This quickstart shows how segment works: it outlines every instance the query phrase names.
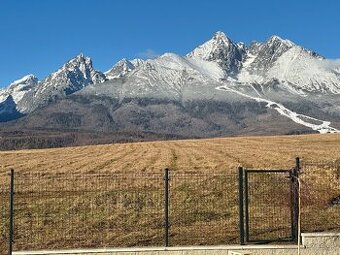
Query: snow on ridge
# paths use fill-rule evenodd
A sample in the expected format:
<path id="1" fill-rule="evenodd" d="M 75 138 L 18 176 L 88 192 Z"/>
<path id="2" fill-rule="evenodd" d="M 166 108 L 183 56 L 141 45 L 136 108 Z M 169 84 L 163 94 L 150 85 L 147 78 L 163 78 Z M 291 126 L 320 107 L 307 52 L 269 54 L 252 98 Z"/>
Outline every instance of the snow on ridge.
<path id="1" fill-rule="evenodd" d="M 181 87 L 187 83 L 214 84 L 223 80 L 227 80 L 237 82 L 245 87 L 268 86 L 279 86 L 281 91 L 305 97 L 312 94 L 317 94 L 321 96 L 331 94 L 340 94 L 340 61 L 327 61 L 288 40 L 273 35 L 267 41 L 248 47 L 243 43 L 237 43 L 228 38 L 223 32 L 219 31 L 214 34 L 212 38 L 196 48 L 190 53 L 185 56 L 180 56 L 173 53 L 166 53 L 156 58 L 147 60 L 136 59 L 130 60 L 124 59 L 116 63 L 113 68 L 104 74 L 94 69 L 90 58 L 81 53 L 68 61 L 59 69 L 48 76 L 34 88 L 33 101 L 44 100 L 51 96 L 57 95 L 64 96 L 66 90 L 70 93 L 80 90 L 90 84 L 95 84 L 116 78 L 125 77 L 132 84 L 136 79 L 138 82 L 138 89 L 148 91 L 150 86 L 162 90 L 166 95 L 170 91 L 181 93 Z M 21 100 L 30 86 L 24 84 L 16 86 L 16 94 L 10 93 L 16 102 Z M 15 85 L 30 79 L 37 79 L 32 75 L 28 75 L 10 84 Z M 8 88 L 0 92 L 0 101 L 8 97 Z M 132 91 L 136 88 L 131 85 Z M 239 86 L 241 92 L 243 87 Z M 115 71 L 111 70 L 116 67 Z"/>
<path id="2" fill-rule="evenodd" d="M 340 133 L 340 130 L 330 126 L 331 122 L 314 118 L 306 115 L 297 113 L 287 108 L 281 104 L 276 102 L 259 97 L 254 97 L 233 89 L 225 85 L 223 85 L 216 88 L 217 90 L 226 91 L 232 92 L 241 96 L 252 99 L 258 102 L 262 102 L 267 104 L 266 107 L 276 110 L 280 114 L 290 119 L 296 123 L 300 124 L 309 128 L 322 134 L 327 133 Z M 315 124 L 315 122 L 321 122 L 321 124 Z M 311 122 L 306 121 L 310 120 Z"/>
<path id="3" fill-rule="evenodd" d="M 10 87 L 14 85 L 15 85 L 27 82 L 29 80 L 36 80 L 36 81 L 38 80 L 36 76 L 32 74 L 27 74 L 29 75 L 26 75 L 19 79 L 12 82 L 9 86 Z"/>
<path id="4" fill-rule="evenodd" d="M 225 78 L 225 73 L 222 69 L 218 64 L 214 62 L 210 62 L 197 58 L 187 58 L 188 62 L 197 70 L 202 74 L 216 81 L 220 81 L 220 80 Z"/>
<path id="5" fill-rule="evenodd" d="M 219 81 L 224 78 L 225 78 L 225 74 L 223 70 L 217 63 L 193 57 L 194 58 L 185 57 L 172 53 L 166 53 L 155 59 L 146 61 L 146 62 L 153 66 L 161 66 L 164 68 L 180 72 L 179 73 L 181 76 L 183 71 L 188 72 L 197 77 L 201 77 L 201 82 L 205 82 L 206 79 L 215 81 Z"/>
<path id="6" fill-rule="evenodd" d="M 145 61 L 141 59 L 137 58 L 130 60 L 123 58 L 113 65 L 108 71 L 104 72 L 104 76 L 105 75 L 107 79 L 111 80 L 122 77 L 126 75 L 143 64 Z"/>
<path id="7" fill-rule="evenodd" d="M 32 74 L 28 74 L 19 79 L 12 82 L 6 89 L 0 90 L 0 102 L 6 101 L 5 100 L 9 97 L 7 96 L 12 96 L 13 99 L 15 103 L 18 103 L 25 95 L 27 93 L 36 85 L 38 84 L 38 80 L 37 77 Z"/>
<path id="8" fill-rule="evenodd" d="M 0 103 L 4 102 L 7 98 L 8 96 L 8 95 L 4 93 L 4 90 L 0 90 Z"/>
<path id="9" fill-rule="evenodd" d="M 338 94 L 340 93 L 340 80 L 328 66 L 323 64 L 325 60 L 320 59 L 312 56 L 301 47 L 293 47 L 282 55 L 274 65 L 267 73 L 267 77 L 279 79 L 277 80 L 282 81 L 286 81 L 306 91 L 316 91 L 325 92 L 330 91 L 331 93 Z"/>
<path id="10" fill-rule="evenodd" d="M 296 44 L 291 41 L 287 39 L 283 39 L 279 36 L 275 35 L 273 35 L 268 39 L 267 43 L 270 44 L 274 43 L 275 42 L 279 42 L 284 44 L 290 47 L 296 46 Z"/>
<path id="11" fill-rule="evenodd" d="M 325 93 L 340 94 L 340 73 L 336 70 L 340 70 L 340 61 L 329 61 L 319 57 L 307 50 L 299 46 L 294 46 L 286 50 L 281 56 L 265 69 L 258 69 L 257 66 L 258 62 L 253 63 L 258 60 L 256 54 L 248 53 L 242 64 L 242 68 L 236 77 L 240 83 L 251 84 L 251 83 L 260 84 L 269 84 L 275 80 L 280 83 L 281 87 L 293 92 L 298 95 L 306 97 L 306 92 L 318 92 Z"/>
<path id="12" fill-rule="evenodd" d="M 189 53 L 185 56 L 188 57 L 195 57 L 200 58 L 206 60 L 210 59 L 215 51 L 217 51 L 222 48 L 227 48 L 230 44 L 234 44 L 223 32 L 219 31 L 215 33 L 211 39 L 205 42 L 194 49 Z"/>

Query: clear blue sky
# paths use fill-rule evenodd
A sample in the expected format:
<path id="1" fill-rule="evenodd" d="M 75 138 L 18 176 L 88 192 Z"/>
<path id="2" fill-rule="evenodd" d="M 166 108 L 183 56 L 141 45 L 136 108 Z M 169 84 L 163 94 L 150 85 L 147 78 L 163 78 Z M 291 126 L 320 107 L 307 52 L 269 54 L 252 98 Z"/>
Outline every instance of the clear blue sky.
<path id="1" fill-rule="evenodd" d="M 106 71 L 118 60 L 124 57 L 131 58 L 147 55 L 154 52 L 160 54 L 165 52 L 186 53 L 199 44 L 209 39 L 215 31 L 222 30 L 234 41 L 243 41 L 247 43 L 253 40 L 263 41 L 273 34 L 286 38 L 313 50 L 329 58 L 340 58 L 340 1 L 336 0 L 323 1 L 317 0 L 265 0 L 261 1 L 251 0 L 246 1 L 208 0 L 132 0 L 125 1 L 105 0 L 0 0 L 0 87 L 7 85 L 12 81 L 28 73 L 33 73 L 40 79 L 54 71 L 66 61 L 81 52 L 92 58 L 96 69 Z"/>

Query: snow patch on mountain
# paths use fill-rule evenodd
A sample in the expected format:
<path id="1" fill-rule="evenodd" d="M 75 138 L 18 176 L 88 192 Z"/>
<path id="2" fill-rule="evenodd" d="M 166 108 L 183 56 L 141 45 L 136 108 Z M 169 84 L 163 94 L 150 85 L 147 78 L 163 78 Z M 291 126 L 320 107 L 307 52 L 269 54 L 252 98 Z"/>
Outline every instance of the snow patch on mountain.
<path id="1" fill-rule="evenodd" d="M 5 100 L 10 96 L 12 97 L 14 102 L 17 103 L 31 90 L 38 84 L 38 80 L 37 77 L 32 74 L 29 74 L 17 80 L 12 82 L 5 90 L 0 90 L 0 102 L 6 101 Z"/>
<path id="2" fill-rule="evenodd" d="M 140 66 L 141 65 L 145 62 L 145 60 L 138 58 L 134 59 L 130 60 L 130 61 L 133 65 L 135 68 Z"/>
<path id="3" fill-rule="evenodd" d="M 65 64 L 58 70 L 50 75 L 41 82 L 37 88 L 35 92 L 34 97 L 38 97 L 52 95 L 65 95 L 70 94 L 81 89 L 90 84 L 95 84 L 100 83 L 105 81 L 106 79 L 104 74 L 95 70 L 92 65 L 92 59 L 81 54 L 70 60 Z"/>
<path id="4" fill-rule="evenodd" d="M 233 76 L 238 72 L 241 67 L 241 63 L 243 58 L 244 50 L 244 45 L 237 45 L 222 32 L 219 31 L 215 33 L 212 39 L 197 47 L 191 52 L 186 55 L 189 58 L 198 58 L 207 61 L 211 61 L 215 62 L 220 65 L 227 74 Z"/>
<path id="5" fill-rule="evenodd" d="M 166 53 L 155 59 L 147 60 L 140 66 L 128 74 L 124 91 L 129 95 L 134 96 L 138 94 L 145 94 L 152 93 L 155 91 L 170 95 L 179 95 L 182 87 L 188 80 L 191 77 L 196 77 L 196 79 L 204 80 L 204 77 L 198 71 L 194 69 L 192 64 L 185 58 L 171 53 Z"/>
<path id="6" fill-rule="evenodd" d="M 181 56 L 171 53 L 167 53 L 153 59 L 144 60 L 138 59 L 122 59 L 104 74 L 94 69 L 90 58 L 81 54 L 70 60 L 59 69 L 40 82 L 32 75 L 26 76 L 19 80 L 14 82 L 5 90 L 0 90 L 0 102 L 4 101 L 10 94 L 18 110 L 23 113 L 28 113 L 53 101 L 79 91 L 90 86 L 86 93 L 91 93 L 95 95 L 110 95 L 121 98 L 137 98 L 141 97 L 154 98 L 163 98 L 182 101 L 188 99 L 214 98 L 217 93 L 214 88 L 219 84 L 232 83 L 236 86 L 229 90 L 242 96 L 266 103 L 268 107 L 273 108 L 281 114 L 301 124 L 322 132 L 326 130 L 331 132 L 332 128 L 328 122 L 315 119 L 311 117 L 295 113 L 275 102 L 287 97 L 294 100 L 303 96 L 306 100 L 312 98 L 317 105 L 319 99 L 340 94 L 340 60 L 330 61 L 288 40 L 273 36 L 263 43 L 255 42 L 248 46 L 241 42 L 235 43 L 222 32 L 216 32 L 211 39 L 196 48 L 185 56 Z M 223 100 L 230 100 L 222 96 Z M 319 125 L 314 123 L 320 121 Z"/>
<path id="7" fill-rule="evenodd" d="M 304 97 L 310 93 L 321 93 L 340 94 L 340 76 L 338 71 L 340 65 L 336 62 L 330 62 L 322 57 L 313 52 L 295 44 L 288 40 L 282 39 L 276 36 L 272 36 L 265 44 L 255 44 L 251 46 L 244 59 L 241 69 L 236 78 L 238 82 L 246 84 L 270 84 L 274 82 L 279 83 L 281 87 Z"/>
<path id="8" fill-rule="evenodd" d="M 120 98 L 144 97 L 153 98 L 165 98 L 175 100 L 180 100 L 183 95 L 183 91 L 193 90 L 199 93 L 198 89 L 194 89 L 198 86 L 203 86 L 216 83 L 226 75 L 223 70 L 216 62 L 210 62 L 197 58 L 192 58 L 184 57 L 171 53 L 166 53 L 156 58 L 144 61 L 143 63 L 126 74 L 123 80 L 119 78 L 111 81 L 116 86 L 110 86 L 112 90 L 110 93 L 108 86 L 100 86 L 98 93 L 101 94 L 105 91 L 112 95 L 118 95 L 115 91 L 119 90 Z M 95 90 L 95 86 L 91 86 L 88 90 Z M 210 85 L 212 89 L 214 87 Z"/>
<path id="9" fill-rule="evenodd" d="M 290 119 L 296 123 L 300 124 L 320 133 L 340 133 L 340 130 L 330 126 L 331 122 L 317 119 L 312 117 L 294 112 L 287 108 L 281 104 L 273 101 L 258 97 L 254 97 L 233 89 L 225 85 L 223 85 L 216 88 L 218 90 L 232 92 L 241 96 L 252 99 L 258 102 L 262 102 L 267 104 L 265 107 L 276 110 L 280 114 Z M 318 122 L 321 124 L 316 124 Z"/>
<path id="10" fill-rule="evenodd" d="M 197 58 L 187 58 L 187 60 L 190 64 L 191 67 L 196 70 L 200 73 L 207 77 L 211 78 L 212 80 L 219 81 L 222 79 L 226 78 L 225 72 L 223 70 L 218 64 L 214 62 L 210 62 Z"/>
<path id="11" fill-rule="evenodd" d="M 275 44 L 279 45 L 280 48 L 283 44 L 284 45 L 288 47 L 292 47 L 297 45 L 291 41 L 287 39 L 283 39 L 279 36 L 278 35 L 274 35 L 272 36 L 271 36 L 266 44 L 267 44 L 269 48 L 274 47 L 276 47 Z"/>
<path id="12" fill-rule="evenodd" d="M 129 75 L 129 79 L 135 77 L 133 76 L 142 77 L 149 80 L 149 84 L 154 81 L 162 83 L 166 83 L 172 86 L 177 89 L 181 87 L 185 82 L 194 81 L 200 82 L 204 83 L 212 80 L 217 81 L 225 77 L 224 71 L 218 64 L 214 62 L 210 62 L 203 60 L 199 58 L 194 58 L 184 57 L 171 53 L 166 53 L 155 59 L 145 61 L 144 64 Z"/>
<path id="13" fill-rule="evenodd" d="M 112 68 L 104 73 L 107 79 L 111 80 L 123 77 L 136 68 L 142 65 L 145 61 L 141 59 L 138 59 L 128 60 L 124 58 L 116 63 Z"/>
<path id="14" fill-rule="evenodd" d="M 267 79 L 275 78 L 280 81 L 290 83 L 294 87 L 299 88 L 305 91 L 314 92 L 328 92 L 336 94 L 340 94 L 340 76 L 336 75 L 331 69 L 328 69 L 322 62 L 325 60 L 316 58 L 307 53 L 303 48 L 299 47 L 292 48 L 282 55 L 266 75 Z"/>
<path id="15" fill-rule="evenodd" d="M 78 91 L 91 84 L 96 84 L 104 82 L 106 79 L 104 74 L 95 70 L 92 65 L 92 60 L 80 53 L 79 55 L 65 63 L 60 69 L 46 77 L 46 78 L 37 84 L 33 89 L 23 96 L 21 100 L 17 104 L 17 109 L 22 113 L 28 113 L 40 107 L 42 107 L 59 98 L 62 98 L 75 92 Z"/>

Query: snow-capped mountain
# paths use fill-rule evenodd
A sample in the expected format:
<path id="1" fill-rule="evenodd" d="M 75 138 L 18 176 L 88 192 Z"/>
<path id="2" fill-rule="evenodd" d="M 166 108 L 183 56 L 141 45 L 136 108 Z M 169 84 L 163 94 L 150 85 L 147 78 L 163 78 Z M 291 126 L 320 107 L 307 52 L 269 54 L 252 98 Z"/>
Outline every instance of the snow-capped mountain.
<path id="1" fill-rule="evenodd" d="M 104 73 L 105 74 L 107 79 L 111 80 L 112 79 L 120 78 L 122 77 L 144 63 L 144 60 L 140 59 L 135 59 L 131 60 L 131 61 L 124 58 L 116 63 L 111 69 Z"/>
<path id="2" fill-rule="evenodd" d="M 118 111 L 119 115 L 130 116 L 131 112 L 127 113 L 123 111 L 124 103 L 134 99 L 166 101 L 176 102 L 185 108 L 194 102 L 206 101 L 219 107 L 219 102 L 230 104 L 242 104 L 236 109 L 245 109 L 247 105 L 257 103 L 262 106 L 256 111 L 255 115 L 263 111 L 270 115 L 274 114 L 273 121 L 278 123 L 277 118 L 289 119 L 295 125 L 321 132 L 336 132 L 340 127 L 340 62 L 325 59 L 316 53 L 278 36 L 273 36 L 264 42 L 254 42 L 249 45 L 239 42 L 234 42 L 222 32 L 216 32 L 211 39 L 194 49 L 184 57 L 173 53 L 166 53 L 154 59 L 143 60 L 139 59 L 129 60 L 123 59 L 114 64 L 112 68 L 103 74 L 93 68 L 91 59 L 81 54 L 67 62 L 58 70 L 39 82 L 34 76 L 28 76 L 11 84 L 8 88 L 0 92 L 0 102 L 11 96 L 18 112 L 27 114 L 52 104 L 58 99 L 73 100 L 71 95 L 87 99 L 91 104 L 96 105 L 95 98 L 110 98 L 115 102 L 120 102 L 121 111 L 109 109 L 107 115 L 111 121 L 121 123 L 125 122 L 114 111 Z M 222 129 L 221 112 L 226 114 L 225 109 L 217 108 L 222 111 L 205 121 L 203 126 Z M 237 116 L 237 112 L 229 104 L 228 113 L 232 112 L 233 129 L 249 124 L 241 124 L 244 117 Z M 203 111 L 208 114 L 215 109 L 210 108 Z M 337 124 L 338 118 L 339 122 L 337 128 L 333 126 L 334 120 Z M 164 116 L 158 113 L 154 113 L 150 116 Z M 138 115 L 136 118 L 146 118 Z M 150 122 L 153 117 L 147 117 Z M 245 115 L 249 116 L 249 111 Z"/>
<path id="3" fill-rule="evenodd" d="M 253 73 L 259 72 L 259 71 L 264 73 L 269 68 L 286 52 L 291 48 L 296 47 L 294 43 L 288 40 L 284 40 L 277 36 L 271 36 L 267 42 L 258 44 L 254 43 L 251 45 L 247 54 L 248 62 L 250 57 L 254 60 L 247 66 L 243 66 L 248 68 L 253 71 Z"/>
<path id="4" fill-rule="evenodd" d="M 38 78 L 31 74 L 25 76 L 20 79 L 13 82 L 9 85 L 7 89 L 3 90 L 0 90 L 0 102 L 6 101 L 5 100 L 10 96 L 12 97 L 15 103 L 17 103 L 23 98 L 25 94 L 35 88 L 38 83 Z"/>
<path id="5" fill-rule="evenodd" d="M 250 46 L 249 50 L 241 70 L 236 79 L 239 83 L 262 84 L 267 84 L 274 80 L 281 84 L 281 86 L 306 96 L 306 92 L 327 93 L 332 93 L 336 94 L 340 93 L 340 77 L 335 68 L 330 68 L 326 65 L 327 60 L 313 52 L 295 44 L 288 40 L 284 40 L 277 36 L 272 36 L 266 43 L 262 44 L 256 43 Z"/>
<path id="6" fill-rule="evenodd" d="M 125 76 L 125 81 L 122 85 L 121 90 L 121 96 L 126 97 L 140 97 L 163 98 L 168 98 L 177 100 L 181 98 L 184 89 L 195 84 L 206 84 L 224 77 L 224 72 L 216 63 L 203 61 L 199 59 L 191 59 L 171 53 L 166 53 L 155 59 L 147 60 L 141 65 Z"/>
<path id="7" fill-rule="evenodd" d="M 35 91 L 35 97 L 38 97 L 43 94 L 50 94 L 59 93 L 65 95 L 71 94 L 85 87 L 90 84 L 100 83 L 105 81 L 105 75 L 102 73 L 95 70 L 92 65 L 92 61 L 89 57 L 85 57 L 82 53 L 66 63 L 58 70 L 50 75 L 42 81 Z"/>
<path id="8" fill-rule="evenodd" d="M 90 58 L 81 54 L 67 62 L 59 69 L 42 80 L 39 84 L 17 103 L 19 111 L 25 113 L 30 112 L 39 107 L 41 107 L 56 99 L 64 97 L 82 89 L 89 85 L 103 82 L 107 79 L 104 74 L 94 69 Z"/>
<path id="9" fill-rule="evenodd" d="M 222 32 L 216 32 L 213 37 L 213 38 L 201 45 L 196 48 L 191 52 L 187 54 L 187 58 L 198 58 L 203 60 L 210 61 L 218 63 L 225 72 L 227 76 L 234 76 L 241 69 L 242 63 L 243 58 L 245 54 L 245 50 L 244 44 L 236 44 L 230 39 Z"/>

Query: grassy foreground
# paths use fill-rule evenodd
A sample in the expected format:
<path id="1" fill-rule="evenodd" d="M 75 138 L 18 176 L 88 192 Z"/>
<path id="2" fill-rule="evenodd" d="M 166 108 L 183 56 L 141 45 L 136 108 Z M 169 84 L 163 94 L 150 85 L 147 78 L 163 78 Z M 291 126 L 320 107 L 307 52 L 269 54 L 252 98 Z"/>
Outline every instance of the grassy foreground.
<path id="1" fill-rule="evenodd" d="M 238 186 L 236 169 L 239 165 L 248 168 L 288 169 L 294 166 L 294 160 L 297 155 L 307 162 L 335 161 L 340 159 L 340 135 L 321 135 L 223 138 L 213 139 L 135 143 L 62 148 L 54 149 L 30 150 L 0 152 L 0 235 L 1 251 L 6 249 L 8 218 L 8 196 L 9 170 L 13 168 L 16 172 L 16 221 L 15 250 L 117 246 L 163 245 L 163 169 L 169 167 L 172 173 L 170 187 L 170 245 L 223 244 L 238 242 Z M 303 180 L 308 187 L 303 194 L 305 225 L 312 231 L 340 228 L 337 218 L 339 214 L 339 207 L 329 206 L 329 199 L 340 194 L 338 169 L 310 165 L 310 177 L 305 175 Z M 256 237 L 284 236 L 289 234 L 289 222 L 285 216 L 290 213 L 289 197 L 288 182 L 270 177 L 262 182 L 253 179 L 253 197 L 259 201 L 250 205 L 255 217 L 263 217 L 263 224 L 251 226 L 251 233 Z M 267 234 L 266 229 L 273 231 Z"/>
<path id="2" fill-rule="evenodd" d="M 47 172 L 70 171 L 74 173 L 99 172 L 103 173 L 120 172 L 148 172 L 153 173 L 162 171 L 166 167 L 170 167 L 174 171 L 189 171 L 206 172 L 227 170 L 234 172 L 239 165 L 250 168 L 286 168 L 294 165 L 294 158 L 298 156 L 307 161 L 323 161 L 340 159 L 340 135 L 336 134 L 323 135 L 278 136 L 223 138 L 213 139 L 155 142 L 87 146 L 52 149 L 9 151 L 0 151 L 1 176 L 5 175 L 12 168 L 19 172 Z"/>

